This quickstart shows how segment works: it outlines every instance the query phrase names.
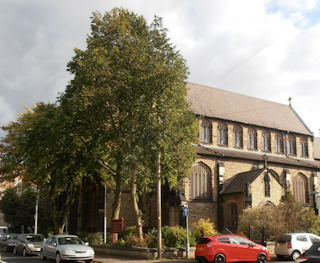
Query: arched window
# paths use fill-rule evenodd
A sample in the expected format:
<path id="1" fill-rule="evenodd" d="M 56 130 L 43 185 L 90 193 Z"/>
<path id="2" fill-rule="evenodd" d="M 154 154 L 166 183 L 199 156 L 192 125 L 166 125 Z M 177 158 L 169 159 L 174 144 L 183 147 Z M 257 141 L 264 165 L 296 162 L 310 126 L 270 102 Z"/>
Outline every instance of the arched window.
<path id="1" fill-rule="evenodd" d="M 309 193 L 308 180 L 306 176 L 302 174 L 299 174 L 294 177 L 293 178 L 292 182 L 293 186 L 293 193 L 297 202 L 301 204 L 305 204 L 309 203 Z"/>
<path id="2" fill-rule="evenodd" d="M 262 142 L 263 151 L 267 151 L 270 152 L 271 150 L 271 137 L 270 132 L 267 131 L 263 131 L 262 136 L 263 141 Z"/>
<path id="3" fill-rule="evenodd" d="M 284 147 L 283 136 L 281 134 L 277 134 L 276 137 L 276 152 L 279 153 L 284 153 Z"/>
<path id="4" fill-rule="evenodd" d="M 219 123 L 218 130 L 218 144 L 221 145 L 228 145 L 228 129 L 227 125 L 223 123 Z"/>
<path id="5" fill-rule="evenodd" d="M 291 135 L 289 135 L 288 138 L 288 153 L 292 155 L 296 155 L 296 140 L 295 136 Z"/>
<path id="6" fill-rule="evenodd" d="M 270 177 L 268 173 L 266 173 L 264 177 L 265 192 L 265 196 L 268 197 L 270 197 L 271 188 L 270 181 L 271 181 Z"/>
<path id="7" fill-rule="evenodd" d="M 234 147 L 237 148 L 242 148 L 243 146 L 243 131 L 241 127 L 239 126 L 234 126 Z"/>
<path id="8" fill-rule="evenodd" d="M 252 150 L 256 150 L 257 148 L 257 131 L 254 129 L 249 129 L 248 132 L 248 148 Z"/>
<path id="9" fill-rule="evenodd" d="M 301 138 L 301 156 L 306 157 L 308 157 L 309 156 L 308 151 L 308 142 L 306 138 Z"/>
<path id="10" fill-rule="evenodd" d="M 202 121 L 201 134 L 201 142 L 206 143 L 212 143 L 212 123 L 213 122 L 204 120 Z"/>
<path id="11" fill-rule="evenodd" d="M 190 199 L 202 199 L 207 200 L 211 198 L 212 196 L 211 175 L 211 171 L 209 167 L 203 163 L 200 162 L 195 164 L 192 168 L 192 172 L 190 178 Z"/>

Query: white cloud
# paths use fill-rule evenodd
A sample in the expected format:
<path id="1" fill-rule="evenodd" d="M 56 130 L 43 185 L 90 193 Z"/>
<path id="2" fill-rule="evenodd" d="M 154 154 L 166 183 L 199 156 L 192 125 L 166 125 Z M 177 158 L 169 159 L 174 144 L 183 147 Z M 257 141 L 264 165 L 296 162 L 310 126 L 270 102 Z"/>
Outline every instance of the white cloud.
<path id="1" fill-rule="evenodd" d="M 125 0 L 94 0 L 90 1 L 82 0 L 55 1 L 29 0 L 25 2 L 18 0 L 2 0 L 0 4 L 0 57 L 0 89 L 2 100 L 6 105 L 4 121 L 14 120 L 16 112 L 23 112 L 23 106 L 30 106 L 39 101 L 55 101 L 58 92 L 62 92 L 71 77 L 66 71 L 66 63 L 73 57 L 73 47 L 84 48 L 86 36 L 90 29 L 90 18 L 92 11 L 98 10 L 102 12 L 108 11 L 116 6 L 127 8 L 146 17 L 149 23 L 155 14 L 163 18 L 164 25 L 169 29 L 169 37 L 185 57 L 190 68 L 190 81 L 208 85 L 286 104 L 289 96 L 293 97 L 293 104 L 299 105 L 297 109 L 298 113 L 303 112 L 304 121 L 315 131 L 320 127 L 317 117 L 320 113 L 313 100 L 320 96 L 318 70 L 320 56 L 320 21 L 320 0 L 285 0 L 281 1 L 271 0 L 219 0 L 215 1 L 205 0 L 200 2 L 195 0 L 155 0 L 151 2 L 146 0 L 129 1 Z"/>

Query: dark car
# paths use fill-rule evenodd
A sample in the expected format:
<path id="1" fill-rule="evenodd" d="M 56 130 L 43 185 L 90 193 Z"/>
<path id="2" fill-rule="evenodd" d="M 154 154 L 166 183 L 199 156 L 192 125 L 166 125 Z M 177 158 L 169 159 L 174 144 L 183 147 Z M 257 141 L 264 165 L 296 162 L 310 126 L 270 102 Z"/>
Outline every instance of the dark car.
<path id="1" fill-rule="evenodd" d="M 226 262 L 233 262 L 252 261 L 260 263 L 264 263 L 270 260 L 270 251 L 265 247 L 247 239 L 243 237 L 235 235 L 220 235 L 216 236 L 207 236 L 201 237 L 199 241 L 196 246 L 195 257 L 200 263 L 213 262 L 225 263 Z"/>
<path id="2" fill-rule="evenodd" d="M 314 263 L 319 263 L 320 261 L 320 242 L 314 242 L 310 249 L 305 252 L 299 257 L 295 260 L 295 262 L 299 262 Z"/>
<path id="3" fill-rule="evenodd" d="M 16 245 L 14 249 L 14 254 L 17 254 L 25 256 L 30 255 L 39 255 L 41 251 L 41 245 L 44 240 L 44 239 L 43 235 L 39 234 L 20 234 L 16 243 Z"/>
<path id="4" fill-rule="evenodd" d="M 7 233 L 9 234 L 5 234 L 1 240 L 1 247 L 4 251 L 5 252 L 11 252 L 13 251 L 16 244 L 16 239 L 17 241 L 18 234 L 14 233 Z"/>

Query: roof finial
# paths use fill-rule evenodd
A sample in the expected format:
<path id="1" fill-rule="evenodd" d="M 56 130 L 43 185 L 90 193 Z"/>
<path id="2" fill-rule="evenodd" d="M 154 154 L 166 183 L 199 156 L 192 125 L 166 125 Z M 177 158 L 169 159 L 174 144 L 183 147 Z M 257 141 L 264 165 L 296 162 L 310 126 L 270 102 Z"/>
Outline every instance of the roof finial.
<path id="1" fill-rule="evenodd" d="M 291 102 L 292 98 L 290 96 L 288 99 L 289 103 L 289 106 L 291 106 Z"/>

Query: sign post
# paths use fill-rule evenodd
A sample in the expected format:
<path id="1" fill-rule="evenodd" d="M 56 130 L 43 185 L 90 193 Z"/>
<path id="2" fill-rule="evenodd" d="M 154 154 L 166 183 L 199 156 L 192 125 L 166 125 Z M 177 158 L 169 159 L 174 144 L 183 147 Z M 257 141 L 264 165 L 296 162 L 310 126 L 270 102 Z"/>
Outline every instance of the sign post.
<path id="1" fill-rule="evenodd" d="M 186 237 L 187 235 L 186 240 L 187 238 L 186 242 L 187 240 L 186 251 L 186 256 L 188 260 L 189 258 L 189 236 L 188 221 L 189 212 L 189 208 L 187 204 L 185 204 L 183 208 L 183 214 L 186 218 Z"/>
<path id="2" fill-rule="evenodd" d="M 116 233 L 119 234 L 123 235 L 124 229 L 124 221 L 123 217 L 120 219 L 112 219 L 111 224 L 112 239 L 112 243 L 116 242 L 115 241 L 115 235 Z"/>

